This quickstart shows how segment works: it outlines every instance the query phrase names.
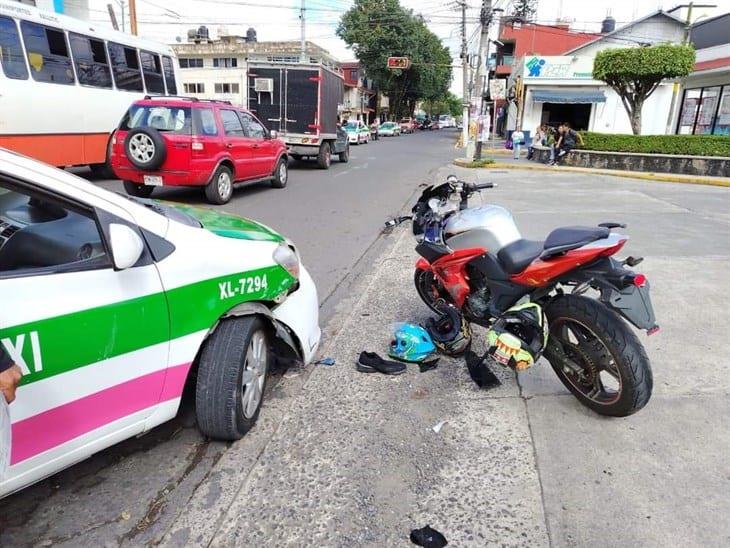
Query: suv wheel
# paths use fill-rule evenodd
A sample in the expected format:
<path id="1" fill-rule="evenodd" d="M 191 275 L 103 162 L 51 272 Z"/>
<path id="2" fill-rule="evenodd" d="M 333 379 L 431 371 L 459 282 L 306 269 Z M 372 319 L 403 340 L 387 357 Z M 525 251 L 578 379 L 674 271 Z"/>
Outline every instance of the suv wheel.
<path id="1" fill-rule="evenodd" d="M 125 153 L 130 162 L 136 167 L 143 170 L 157 170 L 164 162 L 166 157 L 167 151 L 164 138 L 159 131 L 153 128 L 137 128 L 131 130 L 126 137 L 124 145 Z"/>
<path id="2" fill-rule="evenodd" d="M 196 387 L 196 411 L 198 426 L 204 435 L 219 440 L 237 440 L 247 433 L 257 421 L 263 400 L 269 364 L 269 350 L 264 324 L 259 317 L 225 318 L 208 340 L 200 355 Z"/>
<path id="3" fill-rule="evenodd" d="M 146 198 L 150 197 L 155 187 L 135 183 L 131 181 L 124 181 L 123 184 L 126 193 L 131 196 L 137 197 Z"/>
<path id="4" fill-rule="evenodd" d="M 288 179 L 288 164 L 286 158 L 282 157 L 278 162 L 276 167 L 274 173 L 271 183 L 273 188 L 283 188 L 287 185 Z"/>
<path id="5" fill-rule="evenodd" d="M 210 182 L 206 185 L 205 190 L 206 199 L 212 204 L 221 205 L 227 203 L 231 198 L 233 190 L 233 178 L 231 170 L 225 166 L 219 166 Z"/>
<path id="6" fill-rule="evenodd" d="M 331 162 L 331 150 L 329 142 L 323 142 L 320 147 L 317 159 L 317 164 L 320 169 L 329 169 Z"/>
<path id="7" fill-rule="evenodd" d="M 349 143 L 347 143 L 343 152 L 339 153 L 339 161 L 342 163 L 348 163 L 349 161 L 349 156 L 350 150 Z"/>

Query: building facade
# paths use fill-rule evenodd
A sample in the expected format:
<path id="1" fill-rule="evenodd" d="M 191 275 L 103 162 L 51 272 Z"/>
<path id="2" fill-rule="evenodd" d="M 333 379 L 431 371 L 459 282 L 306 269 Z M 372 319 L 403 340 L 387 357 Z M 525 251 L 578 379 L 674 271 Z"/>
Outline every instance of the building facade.
<path id="1" fill-rule="evenodd" d="M 532 132 L 538 125 L 545 123 L 554 126 L 564 121 L 569 122 L 573 128 L 606 133 L 632 133 L 630 120 L 619 96 L 605 83 L 592 78 L 593 62 L 597 53 L 608 48 L 623 48 L 667 42 L 680 43 L 684 35 L 685 27 L 682 21 L 667 13 L 658 11 L 557 56 L 526 55 L 521 58 L 512 73 L 508 85 L 515 99 L 509 104 L 507 130 L 518 128 Z M 642 108 L 642 134 L 665 134 L 670 115 L 673 93 L 673 83 L 668 81 L 661 84 L 647 100 Z"/>
<path id="2" fill-rule="evenodd" d="M 361 120 L 368 125 L 371 122 L 375 114 L 377 107 L 377 93 L 373 81 L 367 78 L 359 62 L 345 62 L 340 65 L 344 78 L 344 100 L 341 114 L 341 119 L 346 120 Z"/>
<path id="3" fill-rule="evenodd" d="M 691 40 L 696 49 L 696 62 L 694 71 L 681 82 L 680 106 L 674 126 L 674 132 L 678 134 L 701 134 L 730 135 L 730 13 L 696 23 L 691 30 Z"/>
<path id="4" fill-rule="evenodd" d="M 252 41 L 251 36 L 221 36 L 216 39 L 208 39 L 205 32 L 197 32 L 188 43 L 171 45 L 178 57 L 183 94 L 199 98 L 225 100 L 237 105 L 246 106 L 248 101 L 247 76 L 249 62 L 288 63 L 299 63 L 301 59 L 301 46 L 299 41 L 263 42 Z M 338 64 L 337 60 L 326 50 L 311 42 L 306 42 L 306 63 L 319 63 L 335 69 Z"/>

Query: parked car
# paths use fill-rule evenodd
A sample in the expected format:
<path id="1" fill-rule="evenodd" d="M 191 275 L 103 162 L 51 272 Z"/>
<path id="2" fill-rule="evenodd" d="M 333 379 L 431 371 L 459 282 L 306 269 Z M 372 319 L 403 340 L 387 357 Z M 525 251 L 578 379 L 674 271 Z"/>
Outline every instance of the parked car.
<path id="1" fill-rule="evenodd" d="M 384 122 L 380 127 L 379 131 L 381 136 L 391 136 L 389 137 L 398 136 L 401 134 L 401 126 L 393 122 Z"/>
<path id="2" fill-rule="evenodd" d="M 284 188 L 288 180 L 287 150 L 285 144 L 265 128 L 253 114 L 224 101 L 211 101 L 172 97 L 149 97 L 135 101 L 124 116 L 112 139 L 111 164 L 116 176 L 123 180 L 126 193 L 138 197 L 149 197 L 157 186 L 204 186 L 206 197 L 211 204 L 225 204 L 231 199 L 235 182 L 270 181 L 274 188 Z"/>
<path id="3" fill-rule="evenodd" d="M 452 116 L 448 115 L 440 115 L 438 120 L 441 128 L 451 128 L 456 127 L 456 121 Z"/>
<path id="4" fill-rule="evenodd" d="M 290 152 L 290 157 L 295 160 L 307 160 L 311 158 L 315 159 L 319 168 L 326 169 L 330 168 L 332 156 L 337 155 L 340 163 L 345 163 L 349 162 L 349 154 L 350 152 L 348 134 L 343 128 L 337 126 L 336 133 L 336 138 L 330 141 L 326 147 L 318 147 L 289 146 L 289 151 L 294 150 L 299 151 L 296 153 Z M 312 156 L 300 154 L 303 152 L 309 152 L 313 152 Z"/>
<path id="5" fill-rule="evenodd" d="M 417 126 L 417 122 L 415 122 L 412 118 L 409 117 L 401 119 L 400 124 L 401 133 L 413 133 Z"/>
<path id="6" fill-rule="evenodd" d="M 10 412 L 12 424 L 12 450 L 10 468 L 0 482 L 0 498 L 40 480 L 122 440 L 141 434 L 177 415 L 185 386 L 194 395 L 198 426 L 204 435 L 219 440 L 238 440 L 253 426 L 259 416 L 269 368 L 275 356 L 310 363 L 320 342 L 317 290 L 293 243 L 263 224 L 219 212 L 119 195 L 40 162 L 0 149 L 0 290 L 4 312 L 0 330 L 0 341 L 25 373 Z"/>
<path id="7" fill-rule="evenodd" d="M 345 130 L 348 135 L 349 143 L 358 145 L 362 143 L 367 144 L 370 140 L 370 128 L 360 120 L 348 121 L 345 126 Z"/>

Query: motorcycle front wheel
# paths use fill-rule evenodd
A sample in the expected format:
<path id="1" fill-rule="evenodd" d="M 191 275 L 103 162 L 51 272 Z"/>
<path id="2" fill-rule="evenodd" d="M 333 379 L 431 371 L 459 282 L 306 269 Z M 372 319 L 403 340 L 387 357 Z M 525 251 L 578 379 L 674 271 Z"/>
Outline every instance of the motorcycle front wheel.
<path id="1" fill-rule="evenodd" d="M 580 402 L 599 414 L 620 417 L 628 416 L 642 409 L 650 401 L 653 385 L 653 377 L 649 359 L 645 350 L 635 334 L 620 316 L 600 302 L 586 297 L 573 295 L 563 295 L 550 302 L 545 311 L 550 329 L 545 355 L 561 381 Z"/>
<path id="2" fill-rule="evenodd" d="M 446 300 L 446 302 L 450 302 L 448 294 L 441 286 L 435 278 L 432 271 L 416 269 L 414 276 L 414 283 L 417 291 L 420 297 L 427 306 L 434 312 L 439 312 L 436 305 L 439 300 Z"/>

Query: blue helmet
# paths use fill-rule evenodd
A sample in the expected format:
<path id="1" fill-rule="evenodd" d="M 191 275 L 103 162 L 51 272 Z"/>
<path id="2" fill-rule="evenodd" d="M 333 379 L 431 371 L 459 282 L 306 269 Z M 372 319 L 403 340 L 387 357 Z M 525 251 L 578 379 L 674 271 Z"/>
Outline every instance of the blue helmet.
<path id="1" fill-rule="evenodd" d="M 422 362 L 436 352 L 436 348 L 431 337 L 423 327 L 414 324 L 402 323 L 395 326 L 393 337 L 389 349 L 389 356 L 402 361 L 413 362 Z"/>

